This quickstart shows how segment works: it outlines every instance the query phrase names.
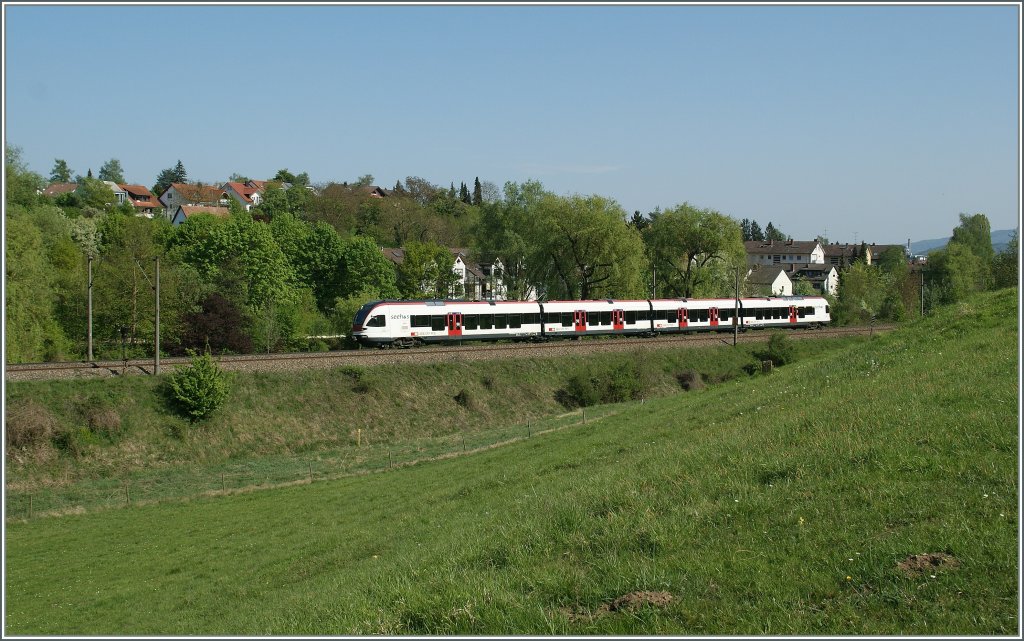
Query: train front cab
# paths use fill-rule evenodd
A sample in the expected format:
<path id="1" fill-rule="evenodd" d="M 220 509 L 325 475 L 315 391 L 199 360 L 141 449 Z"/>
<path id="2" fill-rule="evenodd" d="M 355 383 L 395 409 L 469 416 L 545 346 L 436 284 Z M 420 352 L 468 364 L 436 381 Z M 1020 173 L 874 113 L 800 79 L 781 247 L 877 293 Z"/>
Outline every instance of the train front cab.
<path id="1" fill-rule="evenodd" d="M 372 301 L 363 305 L 357 312 L 353 320 L 351 331 L 351 337 L 363 346 L 379 346 L 392 343 L 392 338 L 387 323 L 387 309 L 384 301 Z"/>

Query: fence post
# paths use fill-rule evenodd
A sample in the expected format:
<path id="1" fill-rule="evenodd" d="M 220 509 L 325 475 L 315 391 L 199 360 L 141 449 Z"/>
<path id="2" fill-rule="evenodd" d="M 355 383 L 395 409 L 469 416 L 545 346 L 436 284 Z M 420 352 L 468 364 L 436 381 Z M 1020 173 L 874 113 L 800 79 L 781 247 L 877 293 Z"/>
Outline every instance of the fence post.
<path id="1" fill-rule="evenodd" d="M 130 505 L 130 496 L 129 487 L 129 483 L 126 479 L 125 486 L 126 505 Z"/>
<path id="2" fill-rule="evenodd" d="M 586 424 L 586 419 L 585 408 L 582 408 L 582 420 L 583 424 Z"/>
<path id="3" fill-rule="evenodd" d="M 222 471 L 221 477 L 222 483 L 222 492 L 226 492 L 226 486 L 225 475 Z"/>
<path id="4" fill-rule="evenodd" d="M 311 484 L 313 482 L 313 478 L 312 471 L 311 462 L 308 462 L 309 470 L 309 480 Z"/>
<path id="5" fill-rule="evenodd" d="M 531 422 L 528 421 L 528 438 L 530 438 L 532 436 L 531 431 Z"/>
<path id="6" fill-rule="evenodd" d="M 31 493 L 29 496 L 29 503 L 28 518 L 32 520 L 33 514 L 33 496 Z"/>
<path id="7" fill-rule="evenodd" d="M 390 449 L 388 450 L 389 460 L 389 468 L 393 468 L 392 454 Z"/>

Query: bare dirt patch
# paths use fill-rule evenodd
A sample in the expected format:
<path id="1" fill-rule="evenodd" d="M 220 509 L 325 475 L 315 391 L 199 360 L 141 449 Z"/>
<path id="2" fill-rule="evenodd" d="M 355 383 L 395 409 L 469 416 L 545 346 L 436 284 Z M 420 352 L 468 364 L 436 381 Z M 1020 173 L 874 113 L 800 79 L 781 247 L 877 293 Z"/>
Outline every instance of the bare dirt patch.
<path id="1" fill-rule="evenodd" d="M 584 611 L 577 609 L 565 608 L 561 610 L 571 622 L 584 620 L 590 621 L 613 612 L 622 611 L 632 611 L 647 607 L 664 608 L 672 602 L 674 597 L 670 593 L 663 591 L 637 591 L 617 597 L 609 603 L 604 603 L 593 612 Z"/>
<path id="2" fill-rule="evenodd" d="M 897 564 L 898 568 L 906 575 L 913 578 L 927 573 L 931 573 L 941 569 L 954 569 L 960 566 L 960 561 L 955 557 L 945 553 L 923 553 L 909 556 L 905 559 Z"/>

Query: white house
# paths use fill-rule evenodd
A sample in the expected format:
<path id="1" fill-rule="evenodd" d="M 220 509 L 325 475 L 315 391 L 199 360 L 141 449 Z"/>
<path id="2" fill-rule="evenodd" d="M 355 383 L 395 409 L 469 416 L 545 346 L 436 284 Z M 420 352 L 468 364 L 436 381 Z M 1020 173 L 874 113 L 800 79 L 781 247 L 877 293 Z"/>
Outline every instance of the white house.
<path id="1" fill-rule="evenodd" d="M 237 201 L 248 211 L 253 207 L 259 205 L 263 197 L 262 193 L 264 188 L 261 184 L 258 186 L 256 181 L 250 181 L 245 183 L 233 182 L 228 182 L 224 184 L 222 190 Z M 265 184 L 265 180 L 260 182 Z"/>
<path id="2" fill-rule="evenodd" d="M 793 278 L 801 278 L 806 280 L 812 284 L 818 291 L 832 295 L 837 294 L 839 277 L 838 272 L 835 266 L 831 264 L 806 264 L 808 265 L 794 266 L 792 273 Z"/>
<path id="3" fill-rule="evenodd" d="M 745 241 L 744 243 L 749 265 L 810 264 L 823 264 L 825 260 L 825 252 L 819 243 L 815 241 L 800 241 L 787 240 L 783 241 Z"/>
<path id="4" fill-rule="evenodd" d="M 458 297 L 467 300 L 506 300 L 507 290 L 503 282 L 502 276 L 504 268 L 499 259 L 487 262 L 475 262 L 468 259 L 469 250 L 465 248 L 448 248 L 453 256 L 453 271 L 457 276 L 462 294 Z M 397 265 L 402 264 L 405 257 L 405 252 L 403 248 L 382 248 L 381 250 L 387 258 Z M 457 291 L 449 294 L 449 298 L 455 298 Z"/>
<path id="5" fill-rule="evenodd" d="M 753 286 L 755 290 L 762 290 L 765 295 L 780 296 L 789 296 L 793 295 L 792 282 L 784 268 L 777 266 L 756 267 L 756 266 L 747 272 L 746 282 Z"/>

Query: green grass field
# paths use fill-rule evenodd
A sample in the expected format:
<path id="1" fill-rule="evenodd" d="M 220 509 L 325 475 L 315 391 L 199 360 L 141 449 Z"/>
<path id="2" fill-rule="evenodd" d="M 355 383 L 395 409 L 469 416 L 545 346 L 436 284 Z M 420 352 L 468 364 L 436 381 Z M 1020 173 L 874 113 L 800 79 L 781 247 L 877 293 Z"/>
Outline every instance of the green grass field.
<path id="1" fill-rule="evenodd" d="M 588 421 L 476 453 L 364 475 L 266 490 L 7 523 L 5 633 L 62 635 L 575 634 L 1013 635 L 1019 631 L 1017 291 L 983 296 L 886 336 L 801 360 L 766 376 L 740 377 L 694 392 L 604 407 Z M 926 553 L 936 564 L 900 568 Z"/>

